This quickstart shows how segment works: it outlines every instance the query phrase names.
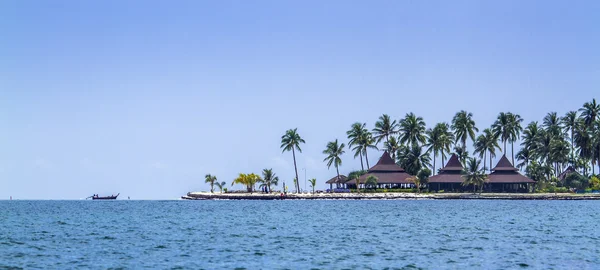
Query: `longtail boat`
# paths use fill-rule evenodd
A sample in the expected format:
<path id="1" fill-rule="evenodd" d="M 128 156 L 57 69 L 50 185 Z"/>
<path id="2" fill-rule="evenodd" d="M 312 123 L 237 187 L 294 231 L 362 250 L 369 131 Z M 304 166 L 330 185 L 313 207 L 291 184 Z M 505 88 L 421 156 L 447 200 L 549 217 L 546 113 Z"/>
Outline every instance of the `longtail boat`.
<path id="1" fill-rule="evenodd" d="M 113 200 L 117 199 L 117 197 L 121 194 L 119 193 L 116 195 L 114 195 L 101 197 L 96 194 L 90 197 L 94 200 Z"/>

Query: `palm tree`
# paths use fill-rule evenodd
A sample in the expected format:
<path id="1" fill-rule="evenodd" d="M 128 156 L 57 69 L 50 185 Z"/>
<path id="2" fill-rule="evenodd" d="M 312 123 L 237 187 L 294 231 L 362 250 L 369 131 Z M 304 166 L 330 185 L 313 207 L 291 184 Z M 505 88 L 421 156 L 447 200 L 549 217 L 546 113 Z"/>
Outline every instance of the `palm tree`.
<path id="1" fill-rule="evenodd" d="M 259 182 L 260 178 L 259 176 L 253 173 L 249 174 L 246 174 L 240 173 L 237 178 L 233 180 L 232 185 L 237 184 L 241 184 L 246 186 L 248 192 L 252 193 L 253 192 L 253 188 L 256 183 Z"/>
<path id="2" fill-rule="evenodd" d="M 517 153 L 516 155 L 517 161 L 522 161 L 516 165 L 517 168 L 522 169 L 524 168 L 522 167 L 527 167 L 529 163 L 532 159 L 532 153 L 527 149 L 529 148 L 521 148 Z"/>
<path id="3" fill-rule="evenodd" d="M 456 154 L 461 164 L 465 164 L 466 160 L 470 157 L 468 155 L 468 151 L 464 147 L 457 145 L 454 148 L 454 154 Z"/>
<path id="4" fill-rule="evenodd" d="M 437 131 L 440 135 L 440 139 L 442 147 L 440 149 L 442 162 L 442 166 L 446 165 L 445 164 L 445 160 L 446 156 L 445 153 L 450 153 L 451 151 L 451 147 L 455 140 L 454 134 L 452 133 L 450 129 L 450 125 L 447 123 L 439 123 L 433 128 L 439 131 Z"/>
<path id="5" fill-rule="evenodd" d="M 300 147 L 300 143 L 305 143 L 305 142 L 300 136 L 297 132 L 297 128 L 293 129 L 290 129 L 286 131 L 286 133 L 282 136 L 281 140 L 281 144 L 280 148 L 284 149 L 283 150 L 282 152 L 288 151 L 292 151 L 293 155 L 294 164 L 296 179 L 298 179 L 298 174 L 295 156 L 295 150 L 297 150 L 301 153 L 302 151 Z M 296 183 L 296 188 L 298 192 L 300 189 L 299 185 L 300 184 Z"/>
<path id="6" fill-rule="evenodd" d="M 367 132 L 360 141 L 360 145 L 364 154 L 367 167 L 368 168 L 370 168 L 368 157 L 368 151 L 366 150 L 371 149 L 378 150 L 375 140 L 370 132 Z"/>
<path id="7" fill-rule="evenodd" d="M 212 174 L 208 174 L 206 175 L 205 176 L 205 183 L 210 183 L 211 190 L 210 191 L 212 194 L 214 190 L 214 185 L 217 180 L 217 177 L 215 176 L 210 175 Z"/>
<path id="8" fill-rule="evenodd" d="M 574 159 L 574 132 L 578 123 L 578 120 L 577 111 L 570 111 L 565 114 L 565 115 L 561 120 L 565 133 L 569 133 L 570 131 L 571 149 L 571 165 L 573 165 Z"/>
<path id="9" fill-rule="evenodd" d="M 562 136 L 561 121 L 556 112 L 550 112 L 544 117 L 543 122 L 543 126 L 546 130 L 546 131 L 550 132 L 551 136 L 554 137 Z"/>
<path id="10" fill-rule="evenodd" d="M 477 186 L 481 194 L 483 187 L 487 179 L 487 175 L 483 171 L 479 169 L 481 162 L 482 161 L 475 158 L 469 158 L 467 163 L 465 167 L 461 173 L 462 175 L 463 181 L 462 185 L 465 186 L 473 185 L 475 193 Z"/>
<path id="11" fill-rule="evenodd" d="M 314 194 L 315 193 L 316 181 L 317 181 L 316 178 L 311 178 L 313 179 L 309 179 L 308 182 L 309 182 L 312 189 L 312 193 Z"/>
<path id="12" fill-rule="evenodd" d="M 335 141 L 329 142 L 327 144 L 326 148 L 323 152 L 323 154 L 329 155 L 322 161 L 327 162 L 327 166 L 329 169 L 332 164 L 335 166 L 337 174 L 337 179 L 340 179 L 339 168 L 340 165 L 341 167 L 342 161 L 340 157 L 345 151 L 343 150 L 345 146 L 345 144 L 343 143 L 339 144 L 337 138 Z"/>
<path id="13" fill-rule="evenodd" d="M 216 182 L 215 184 L 219 189 L 221 194 L 223 191 L 224 186 L 225 188 L 226 182 L 222 181 L 224 182 Z"/>
<path id="14" fill-rule="evenodd" d="M 503 143 L 504 147 L 503 148 L 503 153 L 506 154 L 506 143 L 510 137 L 511 130 L 511 126 L 510 119 L 511 118 L 510 113 L 506 113 L 502 112 L 498 115 L 497 119 L 492 126 L 492 129 L 494 133 L 495 137 L 500 138 Z"/>
<path id="15" fill-rule="evenodd" d="M 424 144 L 426 140 L 425 136 L 425 132 L 426 126 L 424 121 L 422 117 L 417 117 L 413 112 L 406 114 L 405 118 L 400 121 L 400 126 L 399 130 L 400 134 L 400 143 L 410 145 L 417 144 Z"/>
<path id="16" fill-rule="evenodd" d="M 540 137 L 540 130 L 538 123 L 534 121 L 527 125 L 527 126 L 524 130 L 521 145 L 522 149 L 527 152 L 527 156 L 528 158 L 525 163 L 528 165 L 530 161 L 538 157 L 538 152 L 537 148 L 538 144 L 538 141 Z"/>
<path id="17" fill-rule="evenodd" d="M 401 146 L 395 136 L 391 136 L 388 141 L 384 143 L 384 148 L 387 152 L 391 154 L 392 159 L 396 160 L 396 153 L 400 147 Z"/>
<path id="18" fill-rule="evenodd" d="M 375 124 L 375 128 L 373 130 L 374 138 L 378 144 L 380 142 L 385 138 L 387 143 L 388 140 L 389 142 L 389 136 L 393 135 L 397 133 L 398 125 L 396 120 L 392 121 L 389 115 L 385 114 L 383 114 Z"/>
<path id="19" fill-rule="evenodd" d="M 591 127 L 596 119 L 600 113 L 600 104 L 597 104 L 595 98 L 591 101 L 593 102 L 588 102 L 584 103 L 583 107 L 578 111 L 582 111 L 581 116 L 585 123 L 586 127 Z"/>
<path id="20" fill-rule="evenodd" d="M 455 138 L 456 140 L 461 142 L 464 149 L 466 149 L 466 141 L 468 137 L 474 140 L 475 138 L 475 132 L 479 131 L 475 124 L 475 122 L 472 118 L 474 114 L 462 110 L 455 115 L 452 120 L 452 125 L 451 127 L 454 132 Z"/>
<path id="21" fill-rule="evenodd" d="M 277 177 L 275 173 L 273 173 L 272 169 L 263 169 L 262 173 L 263 177 L 260 181 L 262 183 L 259 187 L 265 187 L 267 193 L 271 193 L 271 185 L 277 186 L 279 180 L 278 175 Z"/>
<path id="22" fill-rule="evenodd" d="M 486 128 L 483 132 L 484 138 L 485 136 L 486 149 L 489 154 L 489 162 L 490 166 L 489 169 L 491 172 L 492 168 L 492 161 L 495 156 L 496 158 L 496 150 L 500 151 L 501 149 L 498 143 L 498 139 L 490 128 Z M 485 163 L 484 165 L 484 171 L 485 169 Z"/>
<path id="23" fill-rule="evenodd" d="M 552 140 L 550 144 L 550 159 L 554 164 L 555 176 L 558 176 L 560 173 L 561 165 L 567 163 L 570 150 L 567 142 L 561 137 Z"/>
<path id="24" fill-rule="evenodd" d="M 521 132 L 523 131 L 521 124 L 523 121 L 522 117 L 518 114 L 514 114 L 510 113 L 509 121 L 510 125 L 510 134 L 508 140 L 511 144 L 512 165 L 513 163 L 514 165 L 514 142 L 518 140 L 519 140 Z"/>
<path id="25" fill-rule="evenodd" d="M 485 172 L 486 168 L 486 162 L 487 146 L 488 142 L 485 140 L 487 139 L 485 135 L 484 134 L 480 134 L 476 139 L 474 143 L 474 154 L 479 156 L 479 158 L 483 158 L 483 169 Z"/>
<path id="26" fill-rule="evenodd" d="M 346 132 L 348 137 L 349 141 L 348 147 L 353 147 L 352 149 L 354 152 L 354 157 L 360 156 L 361 168 L 364 171 L 363 158 L 362 156 L 363 150 L 362 142 L 368 131 L 365 123 L 362 124 L 357 122 L 352 125 L 350 130 Z"/>
<path id="27" fill-rule="evenodd" d="M 366 179 L 365 183 L 365 187 L 370 188 L 375 188 L 377 187 L 377 183 L 378 179 L 377 177 L 373 175 L 369 175 Z"/>
<path id="28" fill-rule="evenodd" d="M 423 168 L 431 166 L 431 158 L 428 151 L 423 152 L 422 148 L 415 144 L 411 145 L 413 146 L 407 147 L 402 147 L 398 152 L 398 163 L 407 173 L 411 175 L 415 175 Z"/>

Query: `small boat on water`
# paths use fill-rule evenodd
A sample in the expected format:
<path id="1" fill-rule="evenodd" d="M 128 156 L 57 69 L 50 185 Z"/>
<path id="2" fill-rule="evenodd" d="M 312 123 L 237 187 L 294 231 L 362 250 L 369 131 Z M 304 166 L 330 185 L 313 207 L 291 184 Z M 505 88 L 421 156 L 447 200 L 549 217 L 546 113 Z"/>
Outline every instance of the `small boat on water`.
<path id="1" fill-rule="evenodd" d="M 95 194 L 87 198 L 92 198 L 92 200 L 113 200 L 117 199 L 117 198 L 120 194 L 119 192 L 117 195 L 106 196 L 102 197 L 97 195 L 99 194 Z"/>

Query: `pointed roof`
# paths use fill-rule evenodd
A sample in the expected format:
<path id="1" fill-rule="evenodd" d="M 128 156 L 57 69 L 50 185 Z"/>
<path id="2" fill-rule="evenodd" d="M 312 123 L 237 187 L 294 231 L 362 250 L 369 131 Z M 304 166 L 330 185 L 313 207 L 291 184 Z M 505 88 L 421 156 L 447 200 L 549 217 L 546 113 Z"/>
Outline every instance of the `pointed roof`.
<path id="1" fill-rule="evenodd" d="M 338 176 L 337 175 L 332 178 L 329 180 L 325 182 L 328 184 L 340 183 L 344 183 L 349 179 L 344 175 L 340 175 L 338 180 Z"/>
<path id="2" fill-rule="evenodd" d="M 463 170 L 463 166 L 460 161 L 457 155 L 456 154 L 452 154 L 445 167 L 443 167 L 440 171 L 440 173 L 447 172 L 452 172 L 461 171 Z"/>
<path id="3" fill-rule="evenodd" d="M 492 169 L 492 171 L 516 171 L 514 172 L 518 171 L 518 169 L 514 167 L 511 163 L 507 158 L 506 155 L 503 155 L 497 164 L 495 168 Z"/>
<path id="4" fill-rule="evenodd" d="M 386 150 L 380 158 L 377 164 L 372 167 L 368 170 L 368 173 L 377 172 L 402 172 L 406 171 L 403 168 L 396 164 L 387 151 Z"/>

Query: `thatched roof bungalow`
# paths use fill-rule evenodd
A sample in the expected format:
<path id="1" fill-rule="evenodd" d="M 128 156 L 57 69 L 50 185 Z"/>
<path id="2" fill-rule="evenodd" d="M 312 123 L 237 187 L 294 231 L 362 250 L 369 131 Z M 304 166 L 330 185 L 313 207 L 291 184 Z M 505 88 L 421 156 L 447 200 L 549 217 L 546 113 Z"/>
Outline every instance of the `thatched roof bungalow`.
<path id="1" fill-rule="evenodd" d="M 457 155 L 453 154 L 448 161 L 445 167 L 441 168 L 439 174 L 429 177 L 429 184 L 430 190 L 438 191 L 442 190 L 449 191 L 454 191 L 463 190 L 462 183 L 464 181 L 461 174 L 463 167 Z"/>
<path id="2" fill-rule="evenodd" d="M 332 178 L 325 183 L 330 185 L 330 189 L 333 189 L 333 184 L 336 184 L 336 187 L 339 187 L 348 181 L 348 180 L 347 176 L 343 175 L 341 175 L 340 174 L 339 179 L 337 175 Z"/>
<path id="3" fill-rule="evenodd" d="M 530 192 L 535 184 L 535 181 L 519 173 L 517 168 L 512 165 L 504 154 L 497 164 L 492 170 L 492 173 L 488 177 L 488 182 L 490 186 L 490 191 L 495 192 Z"/>
<path id="4" fill-rule="evenodd" d="M 403 168 L 396 164 L 387 151 L 385 151 L 376 164 L 368 170 L 366 174 L 362 175 L 359 179 L 360 184 L 365 184 L 367 177 L 372 176 L 370 175 L 377 177 L 377 183 L 378 187 L 386 187 L 390 188 L 403 187 L 405 188 L 410 186 L 413 184 L 407 179 L 413 176 L 405 172 Z M 356 187 L 356 179 L 351 179 L 345 184 Z"/>

